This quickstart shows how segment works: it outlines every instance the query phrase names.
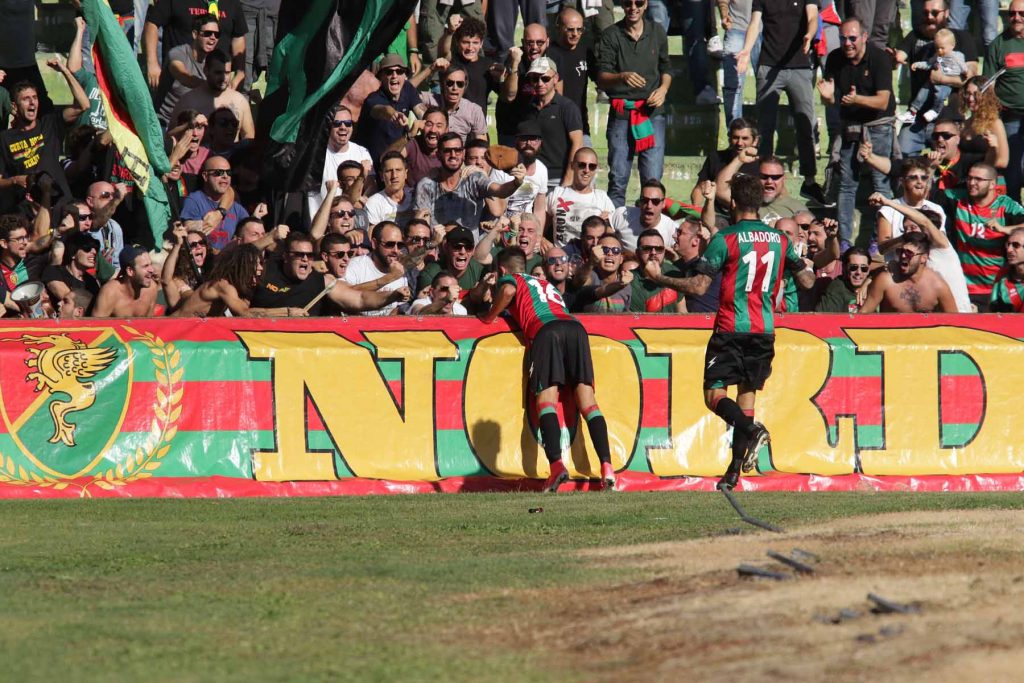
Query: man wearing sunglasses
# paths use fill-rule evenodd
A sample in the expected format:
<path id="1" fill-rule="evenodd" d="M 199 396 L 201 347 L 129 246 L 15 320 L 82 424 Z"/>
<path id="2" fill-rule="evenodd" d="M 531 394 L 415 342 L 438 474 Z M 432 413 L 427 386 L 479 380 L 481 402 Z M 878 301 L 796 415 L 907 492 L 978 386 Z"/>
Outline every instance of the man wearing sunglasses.
<path id="1" fill-rule="evenodd" d="M 211 156 L 206 161 L 200 174 L 203 181 L 202 189 L 189 195 L 185 201 L 180 216 L 184 221 L 199 220 L 213 228 L 207 235 L 212 248 L 219 251 L 225 247 L 235 233 L 238 222 L 249 216 L 248 210 L 235 201 L 235 193 L 232 187 L 232 175 L 231 164 L 226 158 L 219 156 Z"/>
<path id="2" fill-rule="evenodd" d="M 97 274 L 102 281 L 106 281 L 122 265 L 116 260 L 125 246 L 124 232 L 113 216 L 124 197 L 121 193 L 121 188 L 104 181 L 98 181 L 89 186 L 85 202 L 89 213 L 79 213 L 90 218 L 89 234 L 99 242 L 100 248 Z"/>
<path id="3" fill-rule="evenodd" d="M 624 246 L 632 251 L 636 246 L 640 235 L 649 230 L 656 230 L 662 236 L 663 244 L 671 239 L 675 230 L 674 220 L 662 213 L 666 194 L 664 185 L 658 179 L 649 179 L 641 184 L 641 194 L 635 207 L 620 207 L 613 212 L 610 218 L 611 227 L 620 233 Z"/>
<path id="4" fill-rule="evenodd" d="M 157 111 L 162 123 L 167 124 L 172 121 L 171 116 L 179 99 L 189 91 L 204 84 L 204 68 L 206 59 L 217 47 L 220 35 L 220 23 L 214 15 L 207 13 L 194 18 L 190 42 L 173 47 L 167 55 L 167 71 L 171 77 L 170 85 Z"/>
<path id="5" fill-rule="evenodd" d="M 553 244 L 563 247 L 580 238 L 584 221 L 592 216 L 600 216 L 607 221 L 615 207 L 606 192 L 593 186 L 599 165 L 596 152 L 587 146 L 577 150 L 570 166 L 571 174 L 571 181 L 555 188 L 549 192 L 547 203 L 550 223 L 553 227 Z"/>
<path id="6" fill-rule="evenodd" d="M 326 197 L 327 183 L 336 180 L 339 166 L 346 161 L 356 161 L 363 165 L 366 178 L 370 178 L 373 173 L 373 161 L 367 149 L 361 145 L 350 141 L 355 123 L 350 109 L 344 105 L 340 105 L 333 114 L 329 114 L 326 124 L 329 129 L 327 148 L 325 155 L 321 186 L 319 191 L 308 193 L 307 198 L 310 217 L 314 215 Z"/>
<path id="7" fill-rule="evenodd" d="M 638 168 L 641 182 L 651 179 L 660 179 L 663 171 L 665 136 L 665 119 L 663 107 L 672 79 L 665 32 L 660 24 L 643 19 L 647 0 L 621 0 L 625 17 L 602 34 L 598 50 L 596 82 L 611 100 L 607 127 L 609 176 L 608 194 L 615 206 L 623 206 L 634 156 L 639 156 Z"/>
<path id="8" fill-rule="evenodd" d="M 384 56 L 378 65 L 376 74 L 381 83 L 380 88 L 366 97 L 355 131 L 353 139 L 367 149 L 371 157 L 377 164 L 377 177 L 380 178 L 380 159 L 393 143 L 401 137 L 408 129 L 408 115 L 421 104 L 418 91 L 408 80 L 408 70 L 402 56 L 392 53 Z"/>
<path id="9" fill-rule="evenodd" d="M 161 0 L 152 4 L 145 16 L 145 25 L 143 29 L 142 46 L 145 57 L 147 78 L 151 89 L 165 85 L 167 76 L 162 71 L 168 65 L 169 53 L 173 48 L 191 42 L 194 17 L 210 12 L 211 5 L 217 7 L 220 33 L 217 43 L 217 49 L 225 54 L 231 54 L 232 88 L 237 88 L 244 82 L 247 27 L 243 13 L 237 0 L 217 0 L 216 4 L 204 0 Z M 157 54 L 158 43 L 162 46 L 162 54 Z"/>
<path id="10" fill-rule="evenodd" d="M 662 277 L 682 278 L 683 274 L 670 262 L 665 263 L 666 243 L 657 229 L 646 229 L 639 235 L 636 251 L 639 266 L 636 270 L 631 284 L 632 290 L 629 310 L 633 312 L 658 313 L 668 313 L 685 312 L 685 300 L 678 291 L 670 287 Z"/>
<path id="11" fill-rule="evenodd" d="M 420 95 L 422 103 L 430 107 L 439 107 L 447 114 L 448 128 L 447 132 L 457 133 L 464 142 L 472 138 L 486 140 L 488 136 L 485 113 L 480 106 L 463 98 L 469 80 L 465 67 L 454 65 L 444 70 L 440 78 L 441 95 L 439 97 L 430 92 L 425 92 Z"/>
<path id="12" fill-rule="evenodd" d="M 229 108 L 238 119 L 237 141 L 254 139 L 255 133 L 255 126 L 249 101 L 247 97 L 231 87 L 226 55 L 219 50 L 215 50 L 206 57 L 203 67 L 204 79 L 201 84 L 183 94 L 172 111 L 169 120 L 175 121 L 182 110 L 195 110 L 207 116 L 212 121 L 214 111 L 221 108 Z"/>
<path id="13" fill-rule="evenodd" d="M 409 274 L 402 262 L 405 246 L 403 233 L 397 224 L 391 221 L 382 221 L 373 228 L 371 235 L 372 251 L 367 255 L 352 258 L 345 275 L 345 282 L 360 291 L 381 292 L 386 293 L 389 297 L 387 305 L 363 313 L 373 316 L 396 315 L 399 311 L 399 304 L 410 300 L 414 277 Z"/>
<path id="14" fill-rule="evenodd" d="M 463 296 L 469 295 L 482 280 L 485 264 L 474 257 L 475 239 L 472 231 L 460 225 L 455 225 L 446 234 L 440 248 L 440 259 L 428 264 L 419 272 L 416 283 L 418 292 L 422 292 L 430 286 L 435 276 L 442 271 L 452 274 L 457 280 Z M 476 293 L 482 297 L 483 289 Z"/>
<path id="15" fill-rule="evenodd" d="M 910 70 L 910 93 L 917 93 L 930 82 L 959 90 L 972 77 L 980 72 L 978 46 L 970 32 L 949 26 L 950 15 L 948 0 L 924 0 L 920 22 L 912 22 L 912 27 L 897 48 L 886 50 L 892 55 L 896 64 L 910 64 L 927 60 L 935 56 L 934 38 L 938 31 L 944 29 L 952 31 L 957 51 L 962 53 L 967 66 L 967 77 L 963 79 L 957 76 L 946 76 L 939 70 Z M 918 154 L 927 146 L 934 126 L 924 117 L 927 109 L 941 109 L 943 102 L 927 102 L 912 123 L 902 126 L 898 139 L 903 158 L 908 158 Z"/>
<path id="16" fill-rule="evenodd" d="M 897 261 L 874 275 L 866 297 L 860 308 L 861 313 L 885 312 L 894 313 L 928 313 L 933 312 L 958 313 L 955 300 L 945 280 L 927 265 L 930 246 L 927 236 L 920 232 L 909 232 L 898 238 L 900 244 Z"/>
<path id="17" fill-rule="evenodd" d="M 842 263 L 842 276 L 834 279 L 828 285 L 814 309 L 818 313 L 854 313 L 859 312 L 858 293 L 868 280 L 870 268 L 870 256 L 866 249 L 859 247 L 851 247 L 843 254 Z"/>
<path id="18" fill-rule="evenodd" d="M 61 266 L 49 265 L 42 272 L 41 279 L 45 285 L 50 296 L 51 303 L 56 310 L 60 301 L 69 291 L 79 288 L 85 289 L 94 297 L 99 294 L 100 284 L 89 271 L 95 270 L 99 245 L 98 241 L 86 233 L 77 232 L 66 239 Z"/>
<path id="19" fill-rule="evenodd" d="M 1006 242 L 1006 269 L 994 286 L 990 299 L 989 312 L 1019 313 L 1024 312 L 1024 228 L 1019 228 L 1011 232 Z"/>
<path id="20" fill-rule="evenodd" d="M 1024 52 L 1024 0 L 1012 0 L 1008 9 L 1006 30 L 989 45 L 984 64 L 983 76 L 992 77 L 997 73 L 1001 74 L 995 82 L 995 93 L 1003 108 L 1000 117 L 1003 121 L 1008 139 L 1010 162 L 1004 174 L 1009 198 L 1019 201 L 1022 178 L 1020 158 L 1024 157 L 1024 136 L 1021 129 L 1021 123 L 1024 118 L 1024 62 L 1021 57 Z"/>
<path id="21" fill-rule="evenodd" d="M 560 77 L 561 94 L 579 107 L 583 126 L 583 145 L 591 147 L 587 94 L 589 83 L 589 66 L 594 39 L 584 40 L 584 18 L 580 12 L 570 7 L 563 7 L 557 16 L 557 31 L 554 42 L 546 51 L 546 56 L 554 62 Z"/>
<path id="22" fill-rule="evenodd" d="M 868 34 L 860 20 L 854 17 L 846 19 L 840 27 L 841 47 L 831 53 L 826 62 L 823 79 L 817 83 L 823 104 L 839 104 L 839 114 L 842 131 L 835 144 L 838 148 L 839 192 L 837 213 L 840 227 L 840 238 L 844 248 L 848 248 L 854 239 L 854 215 L 862 161 L 857 154 L 862 141 L 870 141 L 876 154 L 887 156 L 891 155 L 895 109 L 892 82 L 892 62 L 890 56 L 880 48 L 868 44 Z M 871 173 L 873 190 L 891 196 L 888 176 L 873 169 Z"/>
<path id="23" fill-rule="evenodd" d="M 464 173 L 465 146 L 458 134 L 450 132 L 441 137 L 439 144 L 441 163 L 437 179 L 426 177 L 417 184 L 413 210 L 427 210 L 430 224 L 441 224 L 455 222 L 474 230 L 478 228 L 484 199 L 488 197 L 507 198 L 523 184 L 526 174 L 525 167 L 520 163 L 510 170 L 511 180 L 502 184 L 493 182 L 482 172 Z"/>
<path id="24" fill-rule="evenodd" d="M 546 27 L 540 24 L 530 24 L 524 27 L 522 42 L 522 47 L 512 47 L 509 51 L 509 72 L 502 84 L 500 94 L 495 107 L 494 114 L 499 144 L 511 145 L 516 125 L 520 119 L 516 119 L 516 104 L 521 104 L 520 100 L 528 100 L 533 97 L 535 88 L 527 75 L 528 70 L 534 61 L 544 56 L 550 43 Z"/>

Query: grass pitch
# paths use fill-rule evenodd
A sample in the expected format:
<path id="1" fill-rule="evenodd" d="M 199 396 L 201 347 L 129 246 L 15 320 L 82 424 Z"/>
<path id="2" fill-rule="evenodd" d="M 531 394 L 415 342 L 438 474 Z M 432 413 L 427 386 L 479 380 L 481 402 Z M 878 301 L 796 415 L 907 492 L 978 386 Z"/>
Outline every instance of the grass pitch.
<path id="1" fill-rule="evenodd" d="M 0 556 L 1 636 L 7 680 L 52 678 L 178 680 L 245 679 L 274 680 L 554 680 L 611 678 L 663 678 L 688 672 L 685 666 L 662 661 L 649 648 L 660 636 L 643 631 L 643 625 L 663 623 L 636 612 L 683 599 L 703 586 L 741 592 L 766 588 L 735 577 L 733 556 L 771 542 L 786 552 L 796 542 L 746 526 L 742 536 L 712 537 L 743 525 L 720 494 L 642 493 L 638 494 L 493 494 L 282 500 L 181 501 L 177 500 L 3 502 Z M 910 510 L 941 511 L 951 519 L 975 508 L 1008 509 L 1019 523 L 1024 500 L 1018 494 L 761 494 L 739 494 L 749 513 L 790 529 L 812 528 L 852 516 Z M 827 542 L 813 534 L 803 539 L 825 555 L 821 572 L 832 573 Z M 684 627 L 699 630 L 702 617 L 691 614 Z M 877 547 L 899 555 L 891 537 Z M 706 566 L 677 571 L 699 557 Z M 822 579 L 801 579 L 802 591 Z"/>

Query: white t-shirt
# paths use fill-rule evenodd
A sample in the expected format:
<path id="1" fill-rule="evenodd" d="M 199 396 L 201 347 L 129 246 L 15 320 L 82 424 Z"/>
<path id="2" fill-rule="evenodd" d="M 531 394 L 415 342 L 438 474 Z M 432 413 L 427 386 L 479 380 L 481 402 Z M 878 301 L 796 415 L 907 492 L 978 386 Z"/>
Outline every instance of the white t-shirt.
<path id="1" fill-rule="evenodd" d="M 558 186 L 549 195 L 547 209 L 552 218 L 554 229 L 554 245 L 563 248 L 572 240 L 581 236 L 582 223 L 591 216 L 614 212 L 615 207 L 604 190 L 594 189 L 584 193 L 578 192 L 570 186 Z"/>
<path id="2" fill-rule="evenodd" d="M 507 207 L 505 215 L 510 217 L 525 212 L 532 212 L 535 198 L 540 194 L 547 194 L 548 174 L 547 168 L 540 160 L 536 160 L 534 173 L 526 176 L 523 183 L 507 200 Z"/>
<path id="3" fill-rule="evenodd" d="M 940 248 L 933 246 L 929 251 L 928 266 L 939 274 L 948 285 L 955 300 L 958 312 L 969 313 L 973 311 L 969 297 L 965 277 L 962 270 L 960 259 L 956 251 L 951 247 Z"/>
<path id="4" fill-rule="evenodd" d="M 345 274 L 345 282 L 354 286 L 382 278 L 389 273 L 379 271 L 370 255 L 363 255 L 352 258 Z M 414 285 L 410 284 L 409 273 L 385 285 L 378 290 L 392 291 L 405 287 L 412 289 Z M 369 311 L 364 311 L 361 315 L 370 316 L 381 316 L 390 315 L 399 306 L 399 302 L 393 302 L 380 309 Z"/>
<path id="5" fill-rule="evenodd" d="M 349 141 L 346 151 L 332 152 L 330 148 L 326 149 L 321 188 L 316 192 L 309 192 L 307 195 L 310 217 L 314 216 L 319 209 L 326 196 L 326 181 L 337 179 L 337 170 L 342 162 L 350 160 L 361 162 L 367 162 L 372 166 L 372 160 L 367 148 Z"/>
<path id="6" fill-rule="evenodd" d="M 640 209 L 636 207 L 620 207 L 611 214 L 610 223 L 612 228 L 619 231 L 622 237 L 623 246 L 631 250 L 635 250 L 639 234 L 645 230 L 640 221 Z M 654 227 L 660 232 L 666 246 L 674 244 L 676 224 L 670 217 L 660 213 L 658 224 Z"/>
<path id="7" fill-rule="evenodd" d="M 895 238 L 904 234 L 903 224 L 905 216 L 894 208 L 890 207 L 883 207 L 878 213 L 887 220 L 888 220 L 891 226 L 891 237 Z M 922 209 L 926 209 L 934 212 L 941 216 L 941 221 L 937 228 L 945 234 L 945 226 L 946 216 L 941 206 L 928 200 L 924 200 L 920 206 L 913 208 Z M 892 261 L 896 259 L 895 253 L 891 252 L 886 257 L 886 261 Z M 895 200 L 906 207 L 907 203 L 902 199 Z"/>
<path id="8" fill-rule="evenodd" d="M 417 299 L 411 304 L 410 311 L 411 314 L 417 314 L 420 309 L 431 304 L 433 300 L 429 297 L 425 297 Z M 468 311 L 460 302 L 455 302 L 452 307 L 452 311 L 450 315 L 460 316 L 464 316 L 468 315 Z"/>
<path id="9" fill-rule="evenodd" d="M 365 208 L 368 224 L 371 228 L 381 221 L 393 221 L 397 223 L 404 229 L 405 225 L 413 216 L 413 206 L 415 195 L 414 189 L 406 186 L 401 204 L 396 203 L 383 191 L 379 192 L 368 198 Z"/>

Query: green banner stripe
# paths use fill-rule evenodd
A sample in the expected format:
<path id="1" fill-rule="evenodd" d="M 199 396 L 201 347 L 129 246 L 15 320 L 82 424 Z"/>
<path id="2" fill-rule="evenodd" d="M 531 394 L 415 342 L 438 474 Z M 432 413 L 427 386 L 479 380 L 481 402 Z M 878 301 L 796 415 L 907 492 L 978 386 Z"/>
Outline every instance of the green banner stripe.
<path id="1" fill-rule="evenodd" d="M 970 358 L 961 353 L 944 353 L 940 355 L 940 372 L 942 376 L 969 376 L 976 377 L 980 374 L 976 365 Z"/>

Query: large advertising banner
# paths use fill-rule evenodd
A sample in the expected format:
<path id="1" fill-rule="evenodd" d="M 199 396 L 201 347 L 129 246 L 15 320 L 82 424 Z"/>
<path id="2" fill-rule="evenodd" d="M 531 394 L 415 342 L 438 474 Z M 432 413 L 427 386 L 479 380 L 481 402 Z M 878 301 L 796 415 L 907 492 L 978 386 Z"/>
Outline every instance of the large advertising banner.
<path id="1" fill-rule="evenodd" d="M 0 497 L 140 495 L 303 495 L 382 492 L 536 489 L 548 473 L 527 388 L 523 339 L 502 321 L 488 327 L 471 318 L 406 317 L 287 320 L 163 319 L 62 322 L 0 321 Z M 1017 436 L 1019 388 L 1024 380 L 1024 319 L 1010 316 L 900 316 L 778 315 L 774 371 L 758 401 L 758 414 L 773 436 L 759 460 L 758 476 L 743 478 L 743 488 L 828 489 L 853 487 L 969 490 L 1024 489 L 1024 440 Z M 582 316 L 593 350 L 598 400 L 610 431 L 613 462 L 624 490 L 711 489 L 727 465 L 730 436 L 723 422 L 704 407 L 702 395 L 704 352 L 713 321 L 706 316 Z M 565 458 L 579 489 L 600 471 L 585 430 L 568 393 L 561 406 Z"/>

